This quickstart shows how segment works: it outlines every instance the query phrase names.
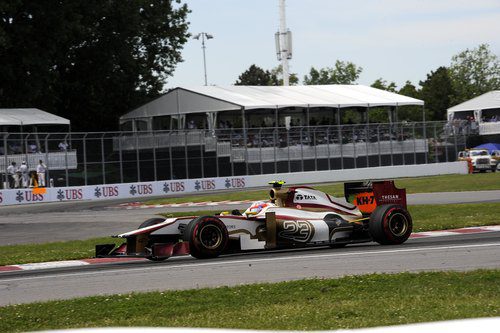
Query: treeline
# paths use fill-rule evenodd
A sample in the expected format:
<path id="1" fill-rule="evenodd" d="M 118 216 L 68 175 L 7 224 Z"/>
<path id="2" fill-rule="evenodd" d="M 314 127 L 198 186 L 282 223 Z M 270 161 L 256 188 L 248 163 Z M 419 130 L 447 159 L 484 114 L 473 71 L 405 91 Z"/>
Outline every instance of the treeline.
<path id="1" fill-rule="evenodd" d="M 118 126 L 118 117 L 126 111 L 145 103 L 161 93 L 168 77 L 172 75 L 177 63 L 182 60 L 181 51 L 189 36 L 186 17 L 189 11 L 186 5 L 176 0 L 135 0 L 131 1 L 111 0 L 75 0 L 53 1 L 23 0 L 0 0 L 0 108 L 12 108 L 35 107 L 70 119 L 73 131 L 92 131 L 115 130 Z"/>
<path id="2" fill-rule="evenodd" d="M 370 86 L 423 100 L 425 101 L 426 120 L 445 120 L 447 108 L 487 92 L 500 89 L 500 61 L 498 56 L 492 53 L 488 44 L 481 44 L 477 48 L 465 50 L 452 57 L 450 65 L 446 67 L 442 66 L 428 73 L 425 79 L 419 82 L 417 86 L 408 81 L 400 88 L 393 82 L 380 78 L 373 82 Z M 351 62 L 337 60 L 333 67 L 327 67 L 318 69 L 311 67 L 309 73 L 303 77 L 302 84 L 307 85 L 338 84 L 355 84 L 364 69 Z M 280 85 L 282 81 L 282 72 L 281 65 L 271 70 L 265 70 L 255 65 L 251 65 L 248 70 L 241 74 L 235 84 L 240 85 Z M 407 107 L 400 111 L 399 120 L 413 120 L 417 121 L 422 119 L 421 109 L 414 107 Z M 374 122 L 383 122 L 387 120 L 387 112 L 375 110 L 369 117 Z M 298 74 L 291 74 L 289 82 L 293 85 L 299 84 Z"/>

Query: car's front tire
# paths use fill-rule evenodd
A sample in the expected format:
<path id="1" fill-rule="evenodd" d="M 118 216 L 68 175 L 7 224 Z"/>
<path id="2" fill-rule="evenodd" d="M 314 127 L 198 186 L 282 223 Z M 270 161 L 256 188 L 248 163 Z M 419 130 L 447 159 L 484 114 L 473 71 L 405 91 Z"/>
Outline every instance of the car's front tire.
<path id="1" fill-rule="evenodd" d="M 189 242 L 190 254 L 194 257 L 200 259 L 214 258 L 222 254 L 226 247 L 229 239 L 227 228 L 221 220 L 212 216 L 202 216 L 194 219 L 187 225 L 183 235 L 183 240 Z"/>
<path id="2" fill-rule="evenodd" d="M 375 241 L 383 245 L 395 245 L 404 243 L 409 237 L 412 231 L 412 220 L 408 211 L 403 206 L 392 204 L 384 205 L 378 206 L 370 216 L 369 229 L 374 241 Z"/>

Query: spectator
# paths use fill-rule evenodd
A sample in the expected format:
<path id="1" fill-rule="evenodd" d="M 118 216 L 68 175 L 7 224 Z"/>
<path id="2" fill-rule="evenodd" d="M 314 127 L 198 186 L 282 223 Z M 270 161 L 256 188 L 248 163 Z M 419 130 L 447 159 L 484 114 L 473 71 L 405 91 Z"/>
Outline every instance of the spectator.
<path id="1" fill-rule="evenodd" d="M 66 141 L 64 140 L 65 141 L 61 141 L 58 146 L 58 147 L 60 151 L 65 151 L 67 150 L 69 145 L 68 145 Z"/>
<path id="2" fill-rule="evenodd" d="M 196 129 L 196 125 L 194 121 L 192 120 L 191 119 L 188 123 L 188 129 Z"/>
<path id="3" fill-rule="evenodd" d="M 17 173 L 17 169 L 16 162 L 13 161 L 7 168 L 8 182 L 8 187 L 12 189 L 18 187 L 19 182 Z"/>
<path id="4" fill-rule="evenodd" d="M 37 145 L 34 143 L 32 142 L 28 144 L 28 152 L 31 153 L 37 153 L 38 151 Z"/>
<path id="5" fill-rule="evenodd" d="M 27 188 L 28 186 L 29 180 L 29 176 L 28 172 L 29 170 L 27 165 L 25 161 L 23 161 L 18 171 L 19 171 L 21 178 L 21 184 L 23 188 Z"/>
<path id="6" fill-rule="evenodd" d="M 46 185 L 45 179 L 45 175 L 47 168 L 47 167 L 43 162 L 42 160 L 39 160 L 39 164 L 37 166 L 36 170 L 38 181 L 38 186 L 41 187 L 45 187 Z"/>

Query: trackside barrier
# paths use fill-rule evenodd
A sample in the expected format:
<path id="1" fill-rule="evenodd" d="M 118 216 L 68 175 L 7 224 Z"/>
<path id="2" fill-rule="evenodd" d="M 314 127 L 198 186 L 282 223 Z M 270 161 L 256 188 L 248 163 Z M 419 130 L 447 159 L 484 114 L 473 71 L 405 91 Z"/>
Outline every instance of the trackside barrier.
<path id="1" fill-rule="evenodd" d="M 261 187 L 266 185 L 268 181 L 279 179 L 284 180 L 289 184 L 307 184 L 327 182 L 360 181 L 358 180 L 427 176 L 447 174 L 468 174 L 467 161 L 413 165 L 380 167 L 307 172 L 271 174 L 248 176 L 176 180 L 84 186 L 50 188 L 46 188 L 44 193 L 34 193 L 33 189 L 12 189 L 0 191 L 0 206 L 54 202 L 139 198 L 158 196 L 176 196 L 180 194 L 199 193 L 206 193 L 221 190 L 243 190 L 249 188 Z"/>

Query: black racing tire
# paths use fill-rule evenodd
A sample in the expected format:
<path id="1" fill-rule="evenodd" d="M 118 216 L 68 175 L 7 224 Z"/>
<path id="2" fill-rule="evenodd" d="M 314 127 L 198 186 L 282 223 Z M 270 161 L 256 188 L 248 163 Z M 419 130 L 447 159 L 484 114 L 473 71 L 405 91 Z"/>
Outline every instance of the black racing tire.
<path id="1" fill-rule="evenodd" d="M 412 220 L 408 211 L 403 206 L 392 204 L 387 205 L 382 205 L 377 207 L 370 216 L 369 226 L 369 230 L 373 240 L 383 245 L 395 245 L 404 243 L 409 237 L 412 231 Z"/>
<path id="2" fill-rule="evenodd" d="M 165 218 L 151 218 L 141 223 L 138 229 L 144 228 L 147 227 L 158 224 L 165 221 Z"/>
<path id="3" fill-rule="evenodd" d="M 213 216 L 201 216 L 194 219 L 187 225 L 183 235 L 183 240 L 189 242 L 190 254 L 194 257 L 200 259 L 205 259 L 218 257 L 225 249 L 228 243 L 229 237 L 227 229 L 224 223 L 219 219 Z"/>

